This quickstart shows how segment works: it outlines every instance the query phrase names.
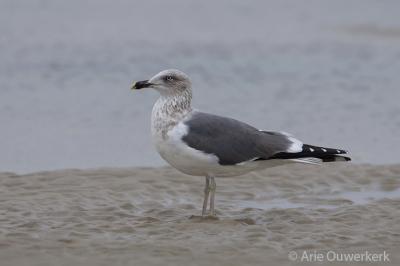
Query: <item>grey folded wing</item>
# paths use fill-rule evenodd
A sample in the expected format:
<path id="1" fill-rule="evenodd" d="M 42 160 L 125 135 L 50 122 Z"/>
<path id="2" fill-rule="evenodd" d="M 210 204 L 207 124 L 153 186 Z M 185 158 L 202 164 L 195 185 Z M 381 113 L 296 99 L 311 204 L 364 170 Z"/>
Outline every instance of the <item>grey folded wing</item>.
<path id="1" fill-rule="evenodd" d="M 200 112 L 194 112 L 191 117 L 184 122 L 188 129 L 188 133 L 181 139 L 189 146 L 205 153 L 217 156 L 221 165 L 233 165 L 248 161 L 260 159 L 267 159 L 280 152 L 288 152 L 293 144 L 293 142 L 289 136 L 278 132 L 261 131 L 247 124 L 234 119 L 219 116 Z"/>

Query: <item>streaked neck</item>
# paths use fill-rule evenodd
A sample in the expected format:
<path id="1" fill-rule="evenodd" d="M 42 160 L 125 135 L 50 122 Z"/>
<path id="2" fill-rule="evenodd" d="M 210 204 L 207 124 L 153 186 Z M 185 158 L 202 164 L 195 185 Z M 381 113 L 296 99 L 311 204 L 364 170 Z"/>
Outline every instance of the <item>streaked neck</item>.
<path id="1" fill-rule="evenodd" d="M 153 107 L 151 121 L 152 119 L 152 135 L 161 135 L 165 139 L 169 130 L 179 123 L 184 117 L 192 111 L 191 105 L 192 95 L 191 90 L 186 90 L 178 94 L 161 95 Z"/>
<path id="2" fill-rule="evenodd" d="M 186 113 L 191 111 L 191 107 L 192 93 L 191 89 L 187 89 L 183 92 L 170 94 L 165 94 L 160 96 L 160 97 L 157 101 L 154 107 L 157 107 L 157 109 L 167 116 L 175 116 L 175 114 L 179 114 Z"/>

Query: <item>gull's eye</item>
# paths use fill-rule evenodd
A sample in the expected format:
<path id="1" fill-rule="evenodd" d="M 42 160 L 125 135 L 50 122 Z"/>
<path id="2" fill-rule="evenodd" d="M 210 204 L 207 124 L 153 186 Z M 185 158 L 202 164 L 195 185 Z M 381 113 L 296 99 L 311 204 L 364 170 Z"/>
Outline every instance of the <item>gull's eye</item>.
<path id="1" fill-rule="evenodd" d="M 171 76 L 166 76 L 165 80 L 166 79 L 168 81 L 173 81 L 173 77 Z"/>

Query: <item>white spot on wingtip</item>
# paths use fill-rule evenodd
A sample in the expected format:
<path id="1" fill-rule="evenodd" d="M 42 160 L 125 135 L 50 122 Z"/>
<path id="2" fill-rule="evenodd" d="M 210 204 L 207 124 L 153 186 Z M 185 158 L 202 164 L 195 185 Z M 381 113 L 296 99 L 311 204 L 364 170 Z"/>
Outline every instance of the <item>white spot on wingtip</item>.
<path id="1" fill-rule="evenodd" d="M 313 152 L 314 152 L 314 149 L 313 148 L 309 148 L 310 151 Z"/>
<path id="2" fill-rule="evenodd" d="M 320 149 L 324 152 L 326 152 L 328 151 L 324 148 L 322 148 Z"/>
<path id="3" fill-rule="evenodd" d="M 337 150 L 337 153 L 343 153 L 339 150 Z"/>

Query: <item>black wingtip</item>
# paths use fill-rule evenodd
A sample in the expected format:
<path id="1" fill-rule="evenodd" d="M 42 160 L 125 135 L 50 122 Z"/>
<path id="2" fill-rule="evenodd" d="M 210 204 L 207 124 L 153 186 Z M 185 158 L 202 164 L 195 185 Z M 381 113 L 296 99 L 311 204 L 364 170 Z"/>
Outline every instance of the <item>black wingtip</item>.
<path id="1" fill-rule="evenodd" d="M 268 159 L 291 159 L 306 158 L 308 157 L 321 159 L 324 162 L 347 161 L 351 161 L 351 157 L 344 156 L 348 152 L 345 150 L 337 149 L 321 147 L 305 144 L 304 143 L 301 152 L 293 153 L 283 152 L 276 154 Z"/>

